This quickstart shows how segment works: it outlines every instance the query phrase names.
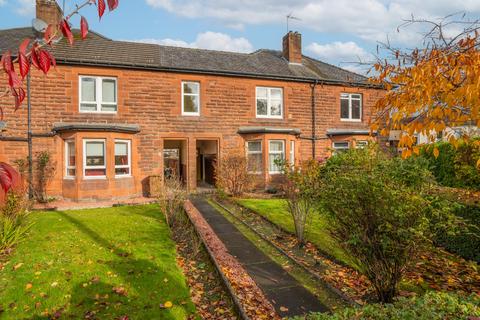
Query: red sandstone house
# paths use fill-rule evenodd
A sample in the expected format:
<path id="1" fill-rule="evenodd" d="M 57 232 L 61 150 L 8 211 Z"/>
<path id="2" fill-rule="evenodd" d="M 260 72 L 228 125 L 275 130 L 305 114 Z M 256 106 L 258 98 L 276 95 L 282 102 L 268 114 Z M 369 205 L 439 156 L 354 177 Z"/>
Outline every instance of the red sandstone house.
<path id="1" fill-rule="evenodd" d="M 269 186 L 280 173 L 274 159 L 285 159 L 294 164 L 307 159 L 325 157 L 335 150 L 364 146 L 370 139 L 368 125 L 371 107 L 384 92 L 370 85 L 364 77 L 302 55 L 301 34 L 290 32 L 283 38 L 283 51 L 261 50 L 248 54 L 182 48 L 116 41 L 91 32 L 85 41 L 78 41 L 72 48 L 63 40 L 52 50 L 58 61 L 57 69 L 46 76 L 37 71 L 32 72 L 33 154 L 47 149 L 53 156 L 57 169 L 49 187 L 49 195 L 77 201 L 96 199 L 119 199 L 148 194 L 149 177 L 175 173 L 183 179 L 190 190 L 195 190 L 197 186 L 215 183 L 213 164 L 227 154 L 245 153 L 263 187 Z M 26 106 L 14 113 L 11 98 L 0 100 L 5 112 L 4 121 L 0 128 L 0 161 L 10 162 L 27 156 L 27 113 Z M 13 51 L 24 38 L 36 36 L 31 28 L 0 30 L 0 53 L 9 49 Z M 55 1 L 37 0 L 37 17 L 54 23 L 60 13 Z"/>

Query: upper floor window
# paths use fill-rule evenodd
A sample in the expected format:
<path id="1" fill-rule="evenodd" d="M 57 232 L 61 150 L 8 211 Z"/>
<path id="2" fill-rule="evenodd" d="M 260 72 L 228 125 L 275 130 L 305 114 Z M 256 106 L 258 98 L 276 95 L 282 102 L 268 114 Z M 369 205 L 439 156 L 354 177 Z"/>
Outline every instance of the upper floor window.
<path id="1" fill-rule="evenodd" d="M 101 178 L 106 178 L 106 150 L 105 143 L 106 143 L 104 139 L 85 139 L 84 142 L 83 163 L 84 173 L 84 177 L 88 179 Z"/>
<path id="2" fill-rule="evenodd" d="M 269 143 L 269 172 L 270 174 L 274 174 L 281 173 L 282 171 L 282 166 L 281 162 L 285 160 L 285 141 L 283 140 L 270 140 Z"/>
<path id="3" fill-rule="evenodd" d="M 125 177 L 131 175 L 131 144 L 130 140 L 116 140 L 114 149 L 115 153 L 115 177 Z"/>
<path id="4" fill-rule="evenodd" d="M 248 172 L 251 173 L 258 173 L 262 172 L 263 166 L 262 143 L 261 141 L 249 141 L 246 143 L 247 151 L 247 160 Z"/>
<path id="5" fill-rule="evenodd" d="M 65 141 L 65 178 L 74 178 L 76 175 L 76 157 L 75 142 L 73 141 Z"/>
<path id="6" fill-rule="evenodd" d="M 182 115 L 189 115 L 196 116 L 200 115 L 200 83 L 196 82 L 182 82 Z"/>
<path id="7" fill-rule="evenodd" d="M 361 121 L 362 109 L 362 94 L 354 94 L 342 93 L 340 101 L 341 101 L 341 120 L 346 121 Z"/>
<path id="8" fill-rule="evenodd" d="M 279 119 L 283 118 L 283 89 L 279 88 L 256 87 L 256 118 L 275 118 Z"/>
<path id="9" fill-rule="evenodd" d="M 105 77 L 80 76 L 80 112 L 96 113 L 94 112 L 103 113 L 117 113 L 117 78 Z"/>

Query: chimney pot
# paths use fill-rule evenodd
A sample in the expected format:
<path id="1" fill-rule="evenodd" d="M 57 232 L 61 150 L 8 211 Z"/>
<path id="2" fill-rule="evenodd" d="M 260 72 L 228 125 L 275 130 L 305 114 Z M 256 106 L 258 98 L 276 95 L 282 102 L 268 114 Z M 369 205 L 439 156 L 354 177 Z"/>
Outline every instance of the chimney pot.
<path id="1" fill-rule="evenodd" d="M 58 5 L 57 1 L 53 0 L 36 0 L 36 18 L 42 20 L 48 24 L 56 25 L 60 23 L 63 18 L 63 13 L 59 5 Z"/>
<path id="2" fill-rule="evenodd" d="M 291 63 L 302 64 L 302 43 L 301 34 L 297 32 L 293 32 L 289 31 L 283 38 L 283 57 Z"/>

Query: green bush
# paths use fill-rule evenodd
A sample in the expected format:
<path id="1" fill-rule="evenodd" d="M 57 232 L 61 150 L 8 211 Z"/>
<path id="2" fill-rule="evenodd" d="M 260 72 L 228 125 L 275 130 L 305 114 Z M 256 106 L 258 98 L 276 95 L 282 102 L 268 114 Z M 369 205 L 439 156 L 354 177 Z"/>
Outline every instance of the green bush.
<path id="1" fill-rule="evenodd" d="M 411 158 L 404 160 L 398 157 L 390 157 L 375 147 L 365 149 L 350 150 L 332 157 L 323 169 L 319 191 L 317 196 L 324 210 L 320 210 L 328 219 L 328 231 L 359 269 L 371 282 L 379 301 L 391 302 L 397 293 L 399 283 L 408 264 L 414 262 L 414 258 L 423 244 L 428 245 L 438 229 L 451 230 L 456 219 L 448 208 L 441 204 L 439 199 L 427 195 L 434 181 L 428 169 L 427 164 L 423 159 Z"/>
<path id="2" fill-rule="evenodd" d="M 32 225 L 32 224 L 27 221 L 28 212 L 26 209 L 27 205 L 23 196 L 13 192 L 9 192 L 6 197 L 4 206 L 0 208 L 0 254 L 9 250 L 25 238 Z"/>
<path id="3" fill-rule="evenodd" d="M 435 240 L 437 244 L 442 246 L 449 251 L 455 253 L 468 260 L 472 260 L 480 263 L 480 206 L 466 205 L 458 205 L 454 211 L 456 215 L 464 219 L 467 224 L 468 225 L 464 231 L 452 234 L 445 232 L 439 232 L 436 236 Z"/>
<path id="4" fill-rule="evenodd" d="M 456 319 L 473 319 L 480 316 L 480 297 L 475 294 L 468 297 L 463 297 L 453 294 L 441 292 L 430 292 L 421 297 L 407 298 L 400 298 L 393 304 L 373 304 L 367 305 L 361 308 L 350 308 L 339 311 L 333 314 L 312 314 L 306 317 L 297 317 L 296 320 L 304 319 L 313 320 L 442 320 L 447 319 L 451 320 Z"/>
<path id="5" fill-rule="evenodd" d="M 431 146 L 424 147 L 421 152 L 421 156 L 429 162 L 429 168 L 439 184 L 450 187 L 467 188 L 480 190 L 480 171 L 477 167 L 477 162 L 480 158 L 480 146 L 473 143 L 477 140 L 474 140 L 460 143 L 456 149 L 452 144 L 445 142 L 440 142 L 434 145 L 440 152 L 436 159 L 433 153 L 434 148 Z"/>

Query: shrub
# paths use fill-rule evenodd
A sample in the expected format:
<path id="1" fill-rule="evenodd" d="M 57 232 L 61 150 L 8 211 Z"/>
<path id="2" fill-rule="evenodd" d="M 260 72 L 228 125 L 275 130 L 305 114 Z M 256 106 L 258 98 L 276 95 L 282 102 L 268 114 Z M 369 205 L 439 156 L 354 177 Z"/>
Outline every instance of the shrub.
<path id="1" fill-rule="evenodd" d="M 318 162 L 314 160 L 303 162 L 301 166 L 292 168 L 288 164 L 284 166 L 284 170 L 286 181 L 283 185 L 283 189 L 286 199 L 287 209 L 293 218 L 296 236 L 301 246 L 304 242 L 304 235 L 308 220 L 314 209 L 315 201 L 315 195 L 318 189 L 320 166 Z"/>
<path id="2" fill-rule="evenodd" d="M 348 308 L 337 312 L 333 314 L 313 314 L 306 317 L 297 317 L 296 320 L 304 319 L 313 320 L 404 320 L 408 319 L 423 320 L 465 319 L 466 320 L 475 319 L 480 316 L 480 297 L 475 294 L 468 297 L 462 297 L 452 293 L 436 292 L 429 292 L 423 296 L 410 298 L 400 298 L 393 304 L 373 304 L 367 305 L 361 308 Z"/>
<path id="3" fill-rule="evenodd" d="M 450 187 L 468 188 L 480 190 L 480 171 L 477 166 L 480 156 L 480 145 L 476 139 L 465 142 L 461 142 L 456 149 L 452 144 L 445 142 L 440 142 L 434 145 L 439 151 L 438 157 L 435 157 L 433 153 L 434 148 L 431 146 L 424 147 L 421 152 L 421 156 L 429 161 L 429 167 L 438 182 L 442 185 Z"/>
<path id="4" fill-rule="evenodd" d="M 182 182 L 174 176 L 171 176 L 167 178 L 166 177 L 162 187 L 158 188 L 158 193 L 157 197 L 160 208 L 165 217 L 167 223 L 170 228 L 174 228 L 179 219 L 178 220 L 178 216 L 183 214 L 183 204 L 187 197 L 187 193 L 185 188 Z"/>
<path id="5" fill-rule="evenodd" d="M 28 204 L 23 196 L 10 190 L 7 194 L 4 205 L 0 209 L 0 253 L 11 250 L 13 246 L 14 246 L 24 239 L 32 224 L 27 221 L 28 212 L 27 208 Z"/>
<path id="6" fill-rule="evenodd" d="M 245 156 L 235 155 L 227 155 L 215 164 L 215 171 L 217 187 L 236 197 L 242 195 L 243 193 L 252 189 L 254 182 L 254 176 L 248 173 L 249 171 L 247 158 Z"/>
<path id="7" fill-rule="evenodd" d="M 328 220 L 329 232 L 355 263 L 360 271 L 370 280 L 380 302 L 391 302 L 396 294 L 404 271 L 422 245 L 432 238 L 434 232 L 440 228 L 448 228 L 456 222 L 449 210 L 438 203 L 439 199 L 427 197 L 426 194 L 434 180 L 428 170 L 426 162 L 419 159 L 410 158 L 406 160 L 397 157 L 391 158 L 384 154 L 375 147 L 364 149 L 352 150 L 332 157 L 327 163 L 320 178 L 322 182 L 318 196 Z"/>
<path id="8" fill-rule="evenodd" d="M 34 170 L 34 174 L 33 181 L 29 181 L 28 170 L 28 157 L 25 159 L 17 159 L 15 162 L 22 177 L 28 184 L 32 184 L 34 196 L 36 200 L 42 203 L 48 202 L 47 187 L 49 182 L 53 177 L 55 173 L 55 162 L 52 162 L 50 153 L 47 151 L 42 151 L 37 154 L 33 161 Z"/>
<path id="9" fill-rule="evenodd" d="M 475 261 L 480 264 L 480 206 L 464 205 L 460 204 L 456 206 L 454 213 L 461 218 L 464 219 L 467 225 L 466 229 L 461 232 L 451 234 L 447 232 L 438 232 L 436 236 L 435 242 L 449 251 L 457 254 L 465 259 Z"/>

